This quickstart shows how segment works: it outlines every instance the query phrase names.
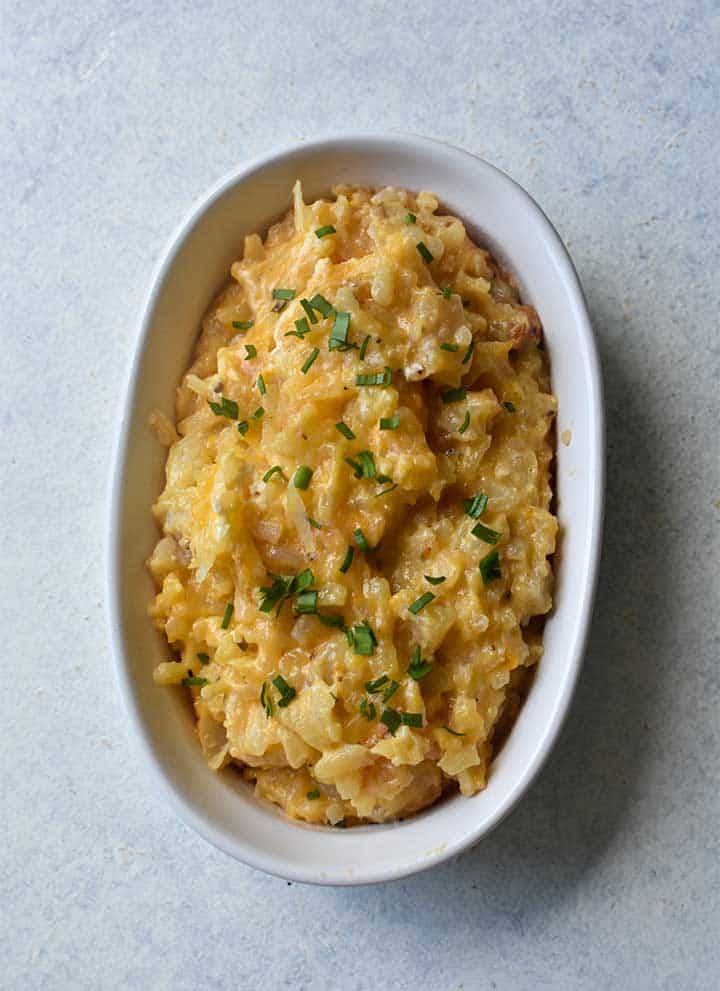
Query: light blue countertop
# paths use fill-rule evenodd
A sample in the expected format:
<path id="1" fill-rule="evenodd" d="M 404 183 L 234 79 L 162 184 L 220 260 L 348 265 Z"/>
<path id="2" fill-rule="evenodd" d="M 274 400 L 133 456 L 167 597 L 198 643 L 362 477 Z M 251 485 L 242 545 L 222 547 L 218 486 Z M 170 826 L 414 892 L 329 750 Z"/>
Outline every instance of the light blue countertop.
<path id="1" fill-rule="evenodd" d="M 3 986 L 18 991 L 57 989 L 435 989 L 701 991 L 720 986 L 720 722 L 718 557 L 720 521 L 719 395 L 720 9 L 713 0 L 654 3 L 520 1 L 487 5 L 453 2 L 223 3 L 59 2 L 5 3 L 0 23 L 2 76 L 1 280 L 3 359 L 0 508 L 4 657 L 2 840 L 0 851 Z M 404 882 L 364 889 L 316 889 L 272 879 L 230 860 L 183 826 L 156 792 L 129 731 L 114 681 L 104 617 L 104 542 L 107 479 L 123 386 L 148 278 L 170 233 L 199 194 L 243 158 L 299 138 L 365 129 L 404 129 L 439 137 L 478 153 L 511 174 L 538 200 L 568 243 L 584 284 L 602 355 L 608 407 L 607 525 L 598 603 L 580 688 L 559 744 L 531 793 L 492 836 L 461 859 Z"/>

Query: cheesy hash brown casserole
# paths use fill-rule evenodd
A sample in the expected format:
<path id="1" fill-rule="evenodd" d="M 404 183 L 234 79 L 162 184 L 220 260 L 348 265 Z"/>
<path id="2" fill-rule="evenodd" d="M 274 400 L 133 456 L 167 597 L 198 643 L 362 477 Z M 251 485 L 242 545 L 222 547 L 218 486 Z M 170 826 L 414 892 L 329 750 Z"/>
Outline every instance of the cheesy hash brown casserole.
<path id="1" fill-rule="evenodd" d="M 177 427 L 157 412 L 152 419 L 168 450 L 165 488 L 154 509 L 164 534 L 148 564 L 159 589 L 149 612 L 177 655 L 155 669 L 157 683 L 190 686 L 202 750 L 214 771 L 234 761 L 259 794 L 303 821 L 344 825 L 391 820 L 417 812 L 454 787 L 468 797 L 484 787 L 494 751 L 517 713 L 531 668 L 541 656 L 542 617 L 551 607 L 556 520 L 550 509 L 555 407 L 538 315 L 521 302 L 512 276 L 470 240 L 460 219 L 440 214 L 432 194 L 338 186 L 330 199 L 306 205 L 297 183 L 292 210 L 266 236 L 246 236 L 243 256 L 204 319 L 195 357 L 177 392 Z"/>

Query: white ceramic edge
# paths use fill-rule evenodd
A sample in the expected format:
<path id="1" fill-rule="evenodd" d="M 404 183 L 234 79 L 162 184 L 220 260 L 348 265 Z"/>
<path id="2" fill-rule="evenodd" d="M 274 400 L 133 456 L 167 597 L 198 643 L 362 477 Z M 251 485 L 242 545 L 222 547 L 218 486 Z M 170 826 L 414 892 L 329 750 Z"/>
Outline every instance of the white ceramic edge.
<path id="1" fill-rule="evenodd" d="M 197 200 L 171 236 L 155 268 L 141 313 L 140 329 L 122 397 L 120 424 L 112 462 L 106 542 L 107 617 L 117 682 L 130 723 L 152 776 L 181 818 L 214 846 L 252 867 L 287 880 L 320 885 L 353 886 L 397 880 L 428 869 L 465 851 L 491 832 L 509 814 L 534 781 L 548 757 L 564 723 L 578 679 L 587 640 L 598 577 L 603 523 L 605 476 L 604 398 L 598 352 L 577 271 L 557 231 L 534 199 L 515 180 L 486 161 L 448 143 L 418 135 L 399 132 L 359 132 L 325 136 L 312 141 L 289 144 L 249 160 L 225 175 Z M 228 187 L 300 149 L 353 144 L 391 139 L 422 148 L 442 146 L 452 155 L 471 158 L 475 167 L 487 167 L 526 199 L 528 207 L 541 221 L 552 247 L 554 257 L 573 308 L 577 329 L 587 354 L 587 379 L 593 392 L 587 399 L 595 414 L 592 423 L 591 475 L 596 484 L 588 486 L 590 498 L 588 546 L 588 574 L 578 606 L 580 618 L 574 643 L 568 645 L 568 654 L 572 659 L 551 720 L 533 758 L 502 804 L 474 830 L 430 853 L 421 861 L 395 869 L 376 871 L 370 865 L 361 876 L 322 876 L 314 871 L 304 871 L 278 858 L 267 857 L 217 826 L 182 795 L 166 775 L 149 740 L 133 693 L 120 632 L 121 615 L 118 576 L 120 524 L 123 481 L 128 456 L 130 415 L 128 400 L 135 393 L 140 365 L 145 351 L 155 305 L 164 279 L 193 226 Z"/>

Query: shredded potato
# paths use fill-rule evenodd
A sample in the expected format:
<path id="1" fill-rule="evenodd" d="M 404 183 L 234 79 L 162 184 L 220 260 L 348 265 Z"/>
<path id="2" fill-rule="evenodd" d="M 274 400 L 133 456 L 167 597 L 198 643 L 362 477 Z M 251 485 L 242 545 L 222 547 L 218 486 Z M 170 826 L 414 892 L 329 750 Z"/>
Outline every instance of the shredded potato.
<path id="1" fill-rule="evenodd" d="M 178 390 L 175 426 L 156 413 L 152 420 L 167 450 L 166 485 L 153 510 L 164 534 L 148 564 L 159 589 L 149 612 L 177 655 L 155 670 L 158 684 L 190 686 L 197 714 L 199 739 L 211 769 L 237 764 L 259 793 L 294 817 L 327 824 L 387 821 L 419 811 L 452 787 L 469 796 L 485 786 L 494 751 L 518 712 L 530 670 L 542 654 L 540 618 L 550 610 L 557 521 L 550 510 L 553 424 L 556 410 L 538 315 L 521 302 L 512 276 L 470 240 L 460 219 L 441 215 L 432 193 L 338 187 L 332 198 L 305 205 L 299 183 L 293 188 L 292 209 L 265 237 L 246 236 L 244 258 L 232 264 L 232 280 L 208 309 L 194 359 Z"/>

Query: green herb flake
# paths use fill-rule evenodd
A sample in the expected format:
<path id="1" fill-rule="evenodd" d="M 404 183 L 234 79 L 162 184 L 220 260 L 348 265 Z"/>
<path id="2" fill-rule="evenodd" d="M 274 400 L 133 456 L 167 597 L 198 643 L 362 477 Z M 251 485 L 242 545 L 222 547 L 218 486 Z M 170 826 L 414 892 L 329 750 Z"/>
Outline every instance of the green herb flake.
<path id="1" fill-rule="evenodd" d="M 345 630 L 345 626 L 343 617 L 329 614 L 322 614 L 318 613 L 317 616 L 320 621 L 328 628 L 335 628 Z"/>
<path id="2" fill-rule="evenodd" d="M 510 413 L 515 413 L 516 409 L 515 405 L 509 401 L 504 401 L 503 404 L 504 408 Z"/>
<path id="3" fill-rule="evenodd" d="M 449 352 L 457 352 L 459 349 L 459 345 L 454 343 L 442 342 L 439 349 Z"/>
<path id="4" fill-rule="evenodd" d="M 392 382 L 392 370 L 387 366 L 385 366 L 383 372 L 371 373 L 360 373 L 356 374 L 355 383 L 358 386 L 379 386 L 385 388 L 389 386 Z"/>
<path id="5" fill-rule="evenodd" d="M 354 626 L 352 630 L 353 636 L 353 647 L 355 655 L 368 656 L 372 656 L 377 645 L 377 641 L 374 632 L 366 619 L 362 624 Z"/>
<path id="6" fill-rule="evenodd" d="M 307 490 L 313 474 L 313 469 L 308 466 L 305 465 L 298 467 L 293 477 L 292 483 L 295 488 L 302 490 Z"/>
<path id="7" fill-rule="evenodd" d="M 364 338 L 360 348 L 359 355 L 360 360 L 364 360 L 367 350 L 367 348 L 371 339 L 371 335 L 367 334 Z"/>
<path id="8" fill-rule="evenodd" d="M 497 550 L 493 550 L 482 559 L 479 564 L 479 568 L 481 573 L 484 585 L 487 585 L 496 580 L 501 578 L 501 571 L 499 561 L 499 554 Z"/>
<path id="9" fill-rule="evenodd" d="M 475 342 L 471 341 L 463 358 L 461 364 L 463 365 L 467 364 L 471 361 L 474 354 Z"/>
<path id="10" fill-rule="evenodd" d="M 202 665 L 206 665 L 210 662 L 210 658 L 208 654 L 203 652 L 201 652 L 196 654 L 197 659 L 199 660 Z"/>
<path id="11" fill-rule="evenodd" d="M 310 307 L 321 314 L 323 318 L 329 317 L 334 311 L 334 309 L 330 303 L 320 294 L 316 294 L 309 302 Z"/>
<path id="12" fill-rule="evenodd" d="M 391 735 L 394 737 L 402 722 L 401 714 L 392 708 L 386 708 L 381 715 L 380 720 L 384 725 L 386 725 Z"/>
<path id="13" fill-rule="evenodd" d="M 238 405 L 235 401 L 222 397 L 219 403 L 218 402 L 208 401 L 208 405 L 216 416 L 223 416 L 229 419 L 237 420 L 239 415 L 239 410 Z"/>
<path id="14" fill-rule="evenodd" d="M 352 563 L 354 555 L 354 550 L 352 546 L 348 546 L 344 557 L 339 569 L 341 573 L 346 573 L 349 569 Z"/>
<path id="15" fill-rule="evenodd" d="M 466 388 L 461 386 L 461 387 L 444 390 L 441 394 L 441 399 L 443 404 L 446 405 L 464 400 L 467 396 L 467 392 Z"/>
<path id="16" fill-rule="evenodd" d="M 257 348 L 253 345 L 246 345 L 244 346 L 246 353 L 245 360 L 251 360 L 257 357 Z"/>
<path id="17" fill-rule="evenodd" d="M 421 713 L 403 712 L 401 715 L 401 721 L 403 725 L 415 728 L 422 728 L 423 724 L 423 717 Z"/>
<path id="18" fill-rule="evenodd" d="M 415 214 L 408 212 L 405 216 L 404 221 L 406 225 L 414 225 L 417 219 Z"/>
<path id="19" fill-rule="evenodd" d="M 300 300 L 300 304 L 304 311 L 310 323 L 314 325 L 318 323 L 318 319 L 308 300 L 304 298 Z M 297 320 L 296 325 L 297 327 Z"/>
<path id="20" fill-rule="evenodd" d="M 274 710 L 273 700 L 272 699 L 269 686 L 267 682 L 263 682 L 260 694 L 260 700 L 266 716 L 268 718 L 272 717 Z"/>
<path id="21" fill-rule="evenodd" d="M 319 800 L 321 794 L 318 789 L 312 789 L 306 793 L 306 798 L 311 801 Z"/>
<path id="22" fill-rule="evenodd" d="M 424 261 L 429 264 L 434 260 L 433 256 L 425 244 L 421 240 L 416 246 L 417 249 Z"/>
<path id="23" fill-rule="evenodd" d="M 354 537 L 357 545 L 360 549 L 366 552 L 371 550 L 369 543 L 360 528 L 356 528 L 353 532 Z"/>
<path id="24" fill-rule="evenodd" d="M 298 594 L 295 601 L 295 609 L 298 614 L 317 614 L 318 592 L 314 590 L 305 590 Z"/>
<path id="25" fill-rule="evenodd" d="M 387 675 L 384 674 L 373 681 L 365 682 L 364 688 L 369 694 L 373 694 L 379 691 L 382 687 L 388 683 L 390 679 Z"/>
<path id="26" fill-rule="evenodd" d="M 427 676 L 432 669 L 431 663 L 422 659 L 420 646 L 418 645 L 414 649 L 408 669 L 408 674 L 413 680 L 418 681 Z"/>
<path id="27" fill-rule="evenodd" d="M 221 627 L 224 631 L 229 628 L 230 623 L 234 610 L 234 603 L 228 603 L 225 608 L 223 616 L 221 623 Z"/>
<path id="28" fill-rule="evenodd" d="M 382 699 L 383 703 L 388 702 L 398 690 L 400 686 L 398 682 L 392 679 L 383 694 Z"/>
<path id="29" fill-rule="evenodd" d="M 249 426 L 248 421 L 244 420 L 237 423 L 237 428 L 239 433 L 244 436 L 249 431 Z"/>
<path id="30" fill-rule="evenodd" d="M 408 608 L 412 614 L 416 615 L 428 604 L 435 599 L 435 595 L 430 592 L 426 592 L 413 602 Z"/>
<path id="31" fill-rule="evenodd" d="M 484 493 L 480 492 L 471 499 L 464 499 L 462 502 L 465 513 L 473 519 L 477 519 L 482 515 L 486 508 L 488 503 L 488 496 Z"/>
<path id="32" fill-rule="evenodd" d="M 471 419 L 470 412 L 468 409 L 465 414 L 462 425 L 458 428 L 458 432 L 462 435 L 466 432 L 470 425 Z"/>
<path id="33" fill-rule="evenodd" d="M 448 286 L 442 290 L 442 295 L 444 299 L 449 300 L 450 300 L 452 295 L 452 291 L 450 287 Z"/>
<path id="34" fill-rule="evenodd" d="M 349 426 L 342 421 L 335 424 L 336 429 L 348 440 L 354 440 L 356 436 Z"/>
<path id="35" fill-rule="evenodd" d="M 284 479 L 286 479 L 282 469 L 279 465 L 273 465 L 263 476 L 263 482 L 267 483 L 277 474 Z"/>
<path id="36" fill-rule="evenodd" d="M 472 535 L 485 542 L 491 545 L 495 545 L 500 538 L 500 533 L 486 526 L 479 521 L 471 530 Z"/>
<path id="37" fill-rule="evenodd" d="M 349 346 L 347 338 L 351 318 L 350 313 L 343 311 L 337 311 L 335 314 L 329 338 L 328 345 L 328 350 L 347 350 Z"/>
<path id="38" fill-rule="evenodd" d="M 361 477 L 366 478 L 375 478 L 377 474 L 377 471 L 372 452 L 366 451 L 361 451 L 358 455 L 361 468 Z M 380 476 L 380 481 L 385 476 Z M 388 480 L 386 476 L 384 480 Z"/>
<path id="39" fill-rule="evenodd" d="M 309 524 L 314 528 L 320 530 L 322 529 L 322 525 L 319 522 L 312 518 L 308 516 L 307 519 Z"/>
<path id="40" fill-rule="evenodd" d="M 301 372 L 306 375 L 310 368 L 317 358 L 319 353 L 319 349 L 317 347 L 312 350 L 310 354 L 301 367 Z"/>
<path id="41" fill-rule="evenodd" d="M 302 340 L 306 334 L 310 333 L 310 327 L 307 318 L 303 317 L 295 321 L 295 331 L 290 331 L 285 334 L 285 336 L 296 336 Z"/>
<path id="42" fill-rule="evenodd" d="M 468 734 L 464 732 L 460 732 L 453 729 L 446 725 L 443 725 L 442 728 L 443 729 L 452 735 L 456 737 L 463 737 Z"/>
<path id="43" fill-rule="evenodd" d="M 281 697 L 278 701 L 278 705 L 281 709 L 287 707 L 297 694 L 296 689 L 289 685 L 281 675 L 277 675 L 271 682 L 280 693 Z"/>
<path id="44" fill-rule="evenodd" d="M 296 293 L 295 289 L 279 288 L 275 288 L 272 292 L 272 298 L 278 300 L 282 300 L 286 302 L 290 301 L 295 297 Z"/>
<path id="45" fill-rule="evenodd" d="M 207 678 L 199 677 L 190 675 L 183 678 L 181 684 L 186 687 L 189 686 L 196 686 L 201 687 L 210 683 Z"/>
<path id="46" fill-rule="evenodd" d="M 265 414 L 265 408 L 261 406 L 256 409 L 252 415 L 252 419 L 256 420 L 260 420 Z"/>
<path id="47" fill-rule="evenodd" d="M 362 716 L 369 721 L 373 721 L 377 716 L 377 711 L 373 701 L 364 696 L 360 703 L 359 710 Z"/>
<path id="48" fill-rule="evenodd" d="M 261 395 L 266 395 L 267 391 L 266 385 L 262 374 L 260 374 L 257 379 L 256 384 L 259 391 Z"/>
<path id="49" fill-rule="evenodd" d="M 329 235 L 336 233 L 336 228 L 332 225 L 325 225 L 316 229 L 314 233 L 319 240 Z"/>
<path id="50" fill-rule="evenodd" d="M 362 466 L 356 461 L 350 457 L 345 457 L 345 461 L 353 470 L 355 478 L 362 478 Z"/>
<path id="51" fill-rule="evenodd" d="M 386 418 L 380 418 L 379 423 L 380 430 L 394 430 L 398 428 L 400 424 L 400 414 L 394 414 L 393 416 Z"/>
<path id="52" fill-rule="evenodd" d="M 439 585 L 446 581 L 446 576 L 432 577 L 434 576 L 424 575 L 425 580 L 432 585 L 435 586 Z"/>
<path id="53" fill-rule="evenodd" d="M 254 325 L 254 321 L 232 321 L 232 328 L 240 330 L 247 330 L 251 329 Z"/>

